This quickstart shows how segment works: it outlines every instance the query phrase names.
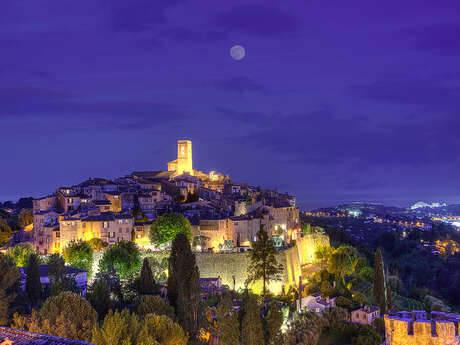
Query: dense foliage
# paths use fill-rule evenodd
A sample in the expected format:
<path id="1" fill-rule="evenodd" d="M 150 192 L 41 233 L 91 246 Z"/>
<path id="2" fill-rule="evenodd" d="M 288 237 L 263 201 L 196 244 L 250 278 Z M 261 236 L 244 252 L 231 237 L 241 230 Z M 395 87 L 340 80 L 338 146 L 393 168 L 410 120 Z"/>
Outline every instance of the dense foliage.
<path id="1" fill-rule="evenodd" d="M 134 276 L 139 271 L 141 263 L 141 259 L 140 252 L 138 248 L 133 242 L 127 241 L 120 241 L 115 244 L 107 249 L 104 253 L 99 264 L 100 266 L 100 270 L 105 271 L 110 267 L 111 265 L 122 279 L 126 279 Z"/>
<path id="2" fill-rule="evenodd" d="M 19 267 L 24 267 L 28 265 L 29 259 L 31 255 L 36 253 L 34 246 L 28 242 L 24 242 L 26 243 L 21 243 L 9 248 L 7 251 L 6 255 L 9 261 L 15 265 Z"/>
<path id="3" fill-rule="evenodd" d="M 157 291 L 157 287 L 153 278 L 153 274 L 148 259 L 144 258 L 142 267 L 140 275 L 136 282 L 136 288 L 139 295 L 154 295 Z"/>
<path id="4" fill-rule="evenodd" d="M 264 345 L 264 337 L 262 321 L 260 313 L 260 306 L 258 302 L 257 297 L 253 296 L 247 296 L 245 299 L 244 309 L 244 313 L 242 321 L 242 345 Z"/>
<path id="5" fill-rule="evenodd" d="M 139 319 L 135 314 L 126 309 L 121 312 L 115 311 L 109 313 L 105 318 L 101 327 L 97 326 L 94 328 L 92 336 L 92 343 L 98 345 L 186 345 L 188 340 L 182 328 L 168 317 L 164 315 L 147 314 L 143 319 Z"/>
<path id="6" fill-rule="evenodd" d="M 33 223 L 33 213 L 32 209 L 22 209 L 18 217 L 19 225 L 23 228 Z"/>
<path id="7" fill-rule="evenodd" d="M 152 225 L 149 232 L 149 237 L 152 243 L 155 243 L 159 245 L 165 244 L 174 240 L 179 233 L 182 233 L 186 235 L 187 239 L 191 240 L 191 226 L 187 218 L 181 214 L 175 213 L 167 213 L 157 218 Z"/>
<path id="8" fill-rule="evenodd" d="M 70 266 L 88 271 L 89 276 L 92 268 L 93 260 L 93 249 L 88 242 L 80 241 L 71 241 L 68 246 L 63 249 L 62 254 L 64 259 Z"/>
<path id="9" fill-rule="evenodd" d="M 356 247 L 360 254 L 365 255 L 369 262 L 373 262 L 375 251 L 378 247 L 382 247 L 382 254 L 388 274 L 387 281 L 391 288 L 392 308 L 401 310 L 414 309 L 424 309 L 431 310 L 431 306 L 425 303 L 426 296 L 437 298 L 448 310 L 450 305 L 460 309 L 460 273 L 458 269 L 460 262 L 460 253 L 453 255 L 439 255 L 424 247 L 421 242 L 434 243 L 438 240 L 442 241 L 450 239 L 460 243 L 460 234 L 447 224 L 434 224 L 430 231 L 424 231 L 420 229 L 408 229 L 404 234 L 393 231 L 379 230 L 383 225 L 378 223 L 366 224 L 359 219 L 345 218 L 340 219 L 343 228 L 352 228 L 365 235 L 359 240 L 349 235 L 336 225 L 338 220 L 332 218 L 328 219 L 321 219 L 317 218 L 308 220 L 311 224 L 323 227 L 333 244 L 347 243 Z M 371 270 L 362 274 L 370 278 Z M 372 231 L 365 230 L 372 225 Z M 438 303 L 434 303 L 437 309 Z"/>
<path id="10" fill-rule="evenodd" d="M 0 325 L 5 325 L 8 321 L 8 308 L 10 304 L 13 300 L 15 295 L 15 286 L 20 277 L 19 271 L 14 265 L 10 264 L 4 255 L 0 253 Z"/>
<path id="11" fill-rule="evenodd" d="M 169 317 L 174 320 L 175 316 L 174 308 L 167 303 L 159 296 L 144 295 L 139 297 L 137 301 L 136 313 L 140 318 L 144 318 L 148 314 L 165 315 Z"/>
<path id="12" fill-rule="evenodd" d="M 39 262 L 37 254 L 31 254 L 29 258 L 27 269 L 25 288 L 26 293 L 29 299 L 32 306 L 37 306 L 43 298 L 43 291 L 41 282 L 40 278 L 39 267 Z"/>
<path id="13" fill-rule="evenodd" d="M 97 313 L 85 298 L 72 292 L 64 292 L 56 296 L 47 299 L 38 313 L 33 310 L 30 316 L 26 317 L 15 314 L 14 318 L 13 327 L 16 328 L 28 330 L 32 332 L 48 334 L 71 339 L 89 341 L 91 340 L 92 330 L 97 321 Z"/>
<path id="14" fill-rule="evenodd" d="M 89 287 L 87 292 L 86 297 L 92 306 L 98 314 L 99 318 L 103 318 L 107 313 L 113 306 L 112 300 L 110 295 L 111 293 L 110 287 L 105 279 L 99 279 L 95 279 Z"/>
<path id="15" fill-rule="evenodd" d="M 50 281 L 48 294 L 53 296 L 58 295 L 65 291 L 71 291 L 77 293 L 79 292 L 76 286 L 76 282 L 73 276 L 67 275 L 67 272 L 64 259 L 58 254 L 56 253 L 49 256 L 48 261 L 48 269 L 49 281 Z"/>
<path id="16" fill-rule="evenodd" d="M 229 294 L 225 294 L 218 305 L 216 319 L 216 326 L 215 324 L 216 333 L 219 338 L 219 343 L 222 345 L 236 345 L 240 344 L 240 332 L 239 327 L 238 312 L 232 308 L 232 302 L 231 298 Z"/>

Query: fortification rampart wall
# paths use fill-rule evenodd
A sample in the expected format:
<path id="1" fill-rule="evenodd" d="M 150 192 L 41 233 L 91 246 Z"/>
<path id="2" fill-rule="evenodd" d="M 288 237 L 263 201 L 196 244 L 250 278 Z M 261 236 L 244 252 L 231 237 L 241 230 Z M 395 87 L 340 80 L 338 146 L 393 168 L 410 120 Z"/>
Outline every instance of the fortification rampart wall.
<path id="1" fill-rule="evenodd" d="M 459 330 L 459 325 L 460 317 L 446 315 L 446 320 L 440 320 L 433 319 L 429 320 L 420 318 L 410 313 L 403 312 L 398 315 L 385 315 L 386 345 L 460 345 Z"/>

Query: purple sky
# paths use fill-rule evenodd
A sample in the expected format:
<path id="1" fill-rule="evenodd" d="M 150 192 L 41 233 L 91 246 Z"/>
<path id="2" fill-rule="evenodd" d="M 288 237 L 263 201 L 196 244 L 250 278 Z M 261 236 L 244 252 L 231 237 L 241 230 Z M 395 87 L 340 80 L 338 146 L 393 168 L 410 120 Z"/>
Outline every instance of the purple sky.
<path id="1" fill-rule="evenodd" d="M 309 207 L 353 200 L 380 200 L 391 203 L 413 200 L 460 202 L 460 1 L 289 1 L 93 0 L 89 1 L 57 0 L 18 1 L 2 0 L 0 6 L 0 199 L 45 195 L 61 185 L 75 184 L 89 177 L 116 177 L 138 170 L 166 170 L 166 163 L 176 157 L 176 139 L 192 139 L 195 168 L 203 171 L 216 170 L 231 175 L 235 181 L 271 187 L 297 195 L 299 205 Z M 234 44 L 244 45 L 247 55 L 242 61 L 234 61 L 228 53 Z"/>

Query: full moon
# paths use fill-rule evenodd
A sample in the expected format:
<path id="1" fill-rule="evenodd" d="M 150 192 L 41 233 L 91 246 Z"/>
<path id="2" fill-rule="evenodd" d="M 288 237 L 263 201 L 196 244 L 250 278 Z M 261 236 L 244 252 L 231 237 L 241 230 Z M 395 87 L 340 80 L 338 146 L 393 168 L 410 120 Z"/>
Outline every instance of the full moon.
<path id="1" fill-rule="evenodd" d="M 231 57 L 235 60 L 242 60 L 245 56 L 246 53 L 244 47 L 239 45 L 235 45 L 230 49 L 230 53 Z"/>

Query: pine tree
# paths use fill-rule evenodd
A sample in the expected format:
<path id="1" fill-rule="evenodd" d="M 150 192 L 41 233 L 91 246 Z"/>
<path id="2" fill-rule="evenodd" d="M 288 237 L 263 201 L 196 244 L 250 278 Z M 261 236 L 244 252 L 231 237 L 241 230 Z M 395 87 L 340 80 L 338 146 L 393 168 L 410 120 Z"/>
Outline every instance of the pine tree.
<path id="1" fill-rule="evenodd" d="M 218 306 L 217 311 L 217 320 L 216 327 L 217 333 L 219 340 L 220 345 L 240 345 L 240 332 L 239 327 L 238 312 L 232 308 L 232 301 L 229 294 L 225 294 L 222 298 Z"/>
<path id="2" fill-rule="evenodd" d="M 251 262 L 248 270 L 249 274 L 246 282 L 247 284 L 262 280 L 263 284 L 263 298 L 265 299 L 267 288 L 267 284 L 272 280 L 280 280 L 280 274 L 282 271 L 282 267 L 278 263 L 276 257 L 277 251 L 272 241 L 265 230 L 263 225 L 260 225 L 260 229 L 257 235 L 257 241 L 252 244 L 253 249 L 250 253 L 250 258 Z"/>
<path id="3" fill-rule="evenodd" d="M 179 232 L 173 242 L 169 263 L 168 290 L 168 296 L 170 303 L 175 309 L 180 324 L 189 335 L 192 340 L 195 339 L 198 333 L 199 307 L 201 299 L 200 294 L 201 290 L 199 282 L 199 273 L 194 254 L 192 253 L 190 244 L 185 234 Z"/>
<path id="4" fill-rule="evenodd" d="M 143 264 L 139 278 L 137 282 L 137 290 L 139 295 L 154 295 L 156 292 L 156 285 L 153 276 L 152 270 L 151 270 L 149 262 L 147 258 L 145 258 L 144 257 Z"/>
<path id="5" fill-rule="evenodd" d="M 380 248 L 378 248 L 375 255 L 374 270 L 373 291 L 374 301 L 380 308 L 381 313 L 386 313 L 387 303 L 387 292 L 385 275 L 383 259 L 382 252 Z"/>
<path id="6" fill-rule="evenodd" d="M 260 314 L 260 307 L 255 296 L 250 296 L 246 299 L 245 312 L 243 317 L 242 326 L 242 345 L 264 345 L 264 336 L 262 322 Z"/>
<path id="7" fill-rule="evenodd" d="M 25 290 L 28 296 L 33 307 L 37 306 L 40 302 L 43 296 L 43 292 L 41 283 L 40 278 L 38 258 L 36 254 L 32 254 L 29 258 L 26 279 Z"/>

